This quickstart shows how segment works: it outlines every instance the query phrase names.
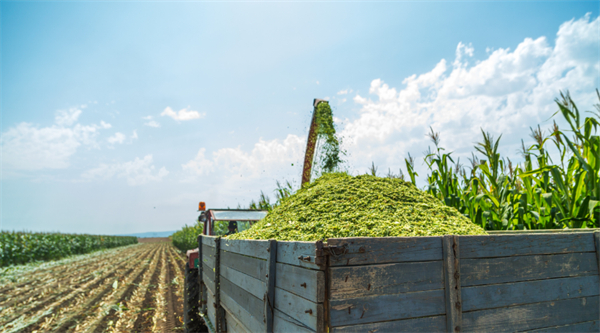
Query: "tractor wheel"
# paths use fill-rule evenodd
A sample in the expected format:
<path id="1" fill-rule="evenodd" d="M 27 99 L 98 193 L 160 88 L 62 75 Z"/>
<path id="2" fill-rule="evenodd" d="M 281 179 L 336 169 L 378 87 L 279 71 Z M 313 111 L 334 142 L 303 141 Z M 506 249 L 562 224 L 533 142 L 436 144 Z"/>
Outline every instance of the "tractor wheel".
<path id="1" fill-rule="evenodd" d="M 199 315 L 199 304 L 200 294 L 198 280 L 198 269 L 190 269 L 187 263 L 185 265 L 185 277 L 184 300 L 184 331 L 188 333 L 209 332 Z"/>

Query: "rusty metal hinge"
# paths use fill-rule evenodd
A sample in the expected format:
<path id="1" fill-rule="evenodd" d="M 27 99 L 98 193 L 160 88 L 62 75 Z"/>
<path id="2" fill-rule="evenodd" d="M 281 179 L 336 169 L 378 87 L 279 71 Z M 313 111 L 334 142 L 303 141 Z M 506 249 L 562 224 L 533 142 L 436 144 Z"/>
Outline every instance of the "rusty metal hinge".
<path id="1" fill-rule="evenodd" d="M 322 241 L 317 241 L 316 245 L 317 247 L 315 257 L 315 264 L 320 265 L 325 265 L 327 261 L 326 257 L 329 256 L 337 257 L 344 254 L 348 253 L 348 249 L 346 243 L 342 246 L 331 245 L 329 246 L 321 240 Z"/>

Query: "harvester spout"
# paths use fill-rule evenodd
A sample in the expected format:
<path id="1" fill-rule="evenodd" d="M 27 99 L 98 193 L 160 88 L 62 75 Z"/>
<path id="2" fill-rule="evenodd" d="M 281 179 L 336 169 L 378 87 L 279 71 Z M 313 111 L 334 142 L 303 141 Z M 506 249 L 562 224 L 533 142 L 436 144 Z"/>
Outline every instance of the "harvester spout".
<path id="1" fill-rule="evenodd" d="M 306 184 L 310 182 L 312 167 L 316 145 L 318 133 L 317 132 L 318 122 L 316 117 L 316 113 L 317 107 L 320 103 L 328 103 L 328 101 L 321 99 L 314 99 L 313 104 L 313 111 L 311 123 L 308 136 L 303 169 L 301 185 L 302 187 Z"/>

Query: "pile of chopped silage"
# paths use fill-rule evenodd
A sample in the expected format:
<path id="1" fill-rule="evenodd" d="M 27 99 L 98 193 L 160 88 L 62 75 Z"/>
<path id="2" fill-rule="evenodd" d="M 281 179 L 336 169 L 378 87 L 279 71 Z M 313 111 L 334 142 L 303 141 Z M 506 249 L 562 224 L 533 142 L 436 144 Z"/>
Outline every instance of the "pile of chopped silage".
<path id="1" fill-rule="evenodd" d="M 231 239 L 269 239 L 303 241 L 345 237 L 431 236 L 450 235 L 476 235 L 487 234 L 482 228 L 474 224 L 452 207 L 446 206 L 437 199 L 415 187 L 412 183 L 398 179 L 384 178 L 368 175 L 353 176 L 343 173 L 330 173 L 323 176 L 298 191 L 293 195 L 285 199 L 264 218 L 249 229 L 230 236 Z"/>

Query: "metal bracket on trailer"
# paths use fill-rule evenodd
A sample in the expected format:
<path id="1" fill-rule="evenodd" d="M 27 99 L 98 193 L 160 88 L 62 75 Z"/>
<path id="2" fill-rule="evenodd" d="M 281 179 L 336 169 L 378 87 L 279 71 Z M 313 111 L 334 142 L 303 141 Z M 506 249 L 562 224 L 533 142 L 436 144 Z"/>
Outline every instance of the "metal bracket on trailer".
<path id="1" fill-rule="evenodd" d="M 342 246 L 331 245 L 331 246 L 328 245 L 321 240 L 316 242 L 316 247 L 315 264 L 320 265 L 318 266 L 323 266 L 327 264 L 327 256 L 331 256 L 335 258 L 341 255 L 348 253 L 348 249 L 346 243 Z"/>

